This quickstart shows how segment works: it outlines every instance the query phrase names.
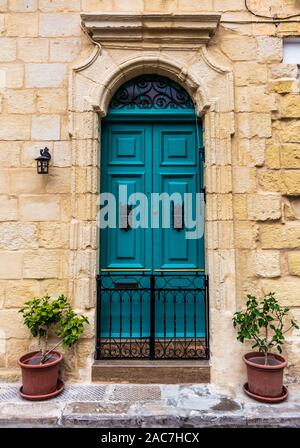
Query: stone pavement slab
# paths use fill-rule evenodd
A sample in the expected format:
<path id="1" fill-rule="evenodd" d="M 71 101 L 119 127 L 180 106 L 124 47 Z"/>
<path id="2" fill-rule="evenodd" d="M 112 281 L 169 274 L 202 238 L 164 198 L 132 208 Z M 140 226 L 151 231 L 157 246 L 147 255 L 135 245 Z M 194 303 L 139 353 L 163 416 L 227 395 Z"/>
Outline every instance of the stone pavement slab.
<path id="1" fill-rule="evenodd" d="M 64 427 L 129 428 L 142 427 L 146 428 L 155 427 L 183 428 L 224 427 L 295 427 L 300 428 L 300 385 L 289 385 L 289 399 L 283 403 L 270 405 L 254 401 L 245 395 L 240 388 L 236 390 L 228 390 L 217 388 L 212 385 L 195 384 L 191 385 L 111 385 L 103 384 L 67 385 L 65 391 L 59 396 L 51 400 L 42 402 L 30 402 L 23 399 L 18 395 L 18 385 L 2 383 L 0 387 L 0 427 Z"/>

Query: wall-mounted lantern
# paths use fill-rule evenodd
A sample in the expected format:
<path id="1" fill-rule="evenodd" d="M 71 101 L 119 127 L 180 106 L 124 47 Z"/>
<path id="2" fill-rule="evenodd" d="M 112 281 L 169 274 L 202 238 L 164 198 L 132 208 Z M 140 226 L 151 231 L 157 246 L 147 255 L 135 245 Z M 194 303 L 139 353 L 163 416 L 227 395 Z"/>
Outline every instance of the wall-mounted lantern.
<path id="1" fill-rule="evenodd" d="M 49 160 L 50 162 L 51 156 L 49 150 L 46 146 L 45 148 L 40 150 L 40 156 L 35 159 L 37 162 L 37 173 L 40 174 L 48 174 Z"/>

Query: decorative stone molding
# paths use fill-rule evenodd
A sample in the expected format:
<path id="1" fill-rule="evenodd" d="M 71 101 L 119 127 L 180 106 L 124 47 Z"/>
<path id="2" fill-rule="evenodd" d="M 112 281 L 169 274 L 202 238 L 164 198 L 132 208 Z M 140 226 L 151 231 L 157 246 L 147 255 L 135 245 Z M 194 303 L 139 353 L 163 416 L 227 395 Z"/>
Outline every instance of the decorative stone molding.
<path id="1" fill-rule="evenodd" d="M 188 29 L 188 21 L 184 22 L 183 30 L 174 27 L 174 37 L 169 33 L 163 45 L 162 33 L 153 32 L 144 36 L 140 34 L 138 38 L 142 46 L 139 49 L 137 37 L 135 41 L 126 40 L 129 24 L 125 24 L 125 29 L 119 33 L 121 18 L 126 16 L 118 14 L 118 23 L 107 32 L 96 27 L 97 21 L 87 20 L 86 17 L 96 17 L 103 28 L 110 28 L 110 22 L 103 19 L 106 15 L 90 14 L 83 16 L 85 23 L 85 31 L 89 30 L 93 39 L 97 39 L 96 46 L 89 58 L 84 57 L 82 63 L 75 66 L 70 75 L 69 106 L 69 129 L 72 140 L 72 236 L 71 273 L 75 303 L 88 309 L 93 308 L 96 301 L 95 280 L 95 271 L 99 258 L 96 241 L 99 241 L 96 221 L 101 159 L 101 119 L 106 115 L 111 98 L 119 87 L 128 80 L 141 74 L 156 73 L 169 77 L 183 86 L 193 98 L 198 115 L 203 117 L 205 131 L 207 207 L 206 232 L 206 263 L 210 281 L 211 353 L 218 352 L 218 358 L 212 356 L 212 376 L 217 382 L 224 369 L 228 368 L 228 355 L 221 356 L 225 333 L 232 331 L 232 313 L 236 306 L 236 296 L 235 251 L 233 239 L 234 224 L 232 214 L 232 153 L 231 142 L 234 131 L 234 110 L 233 77 L 231 67 L 227 59 L 220 52 L 217 63 L 205 45 L 217 26 L 218 17 L 215 18 L 215 28 L 207 32 L 205 42 L 203 33 L 199 32 L 199 40 L 187 52 L 185 45 L 177 42 L 194 37 Z M 175 24 L 175 20 L 167 23 L 169 32 L 171 23 Z M 154 21 L 154 30 L 159 25 Z M 186 45 L 191 45 L 191 41 L 187 40 Z M 153 37 L 153 43 L 147 39 Z M 106 47 L 108 42 L 112 47 Z"/>
<path id="2" fill-rule="evenodd" d="M 140 44 L 144 47 L 156 47 L 172 49 L 193 49 L 197 46 L 208 43 L 218 27 L 221 15 L 216 13 L 188 14 L 115 14 L 81 13 L 82 27 L 95 42 L 103 44 L 108 48 L 118 48 L 127 46 L 136 48 Z"/>

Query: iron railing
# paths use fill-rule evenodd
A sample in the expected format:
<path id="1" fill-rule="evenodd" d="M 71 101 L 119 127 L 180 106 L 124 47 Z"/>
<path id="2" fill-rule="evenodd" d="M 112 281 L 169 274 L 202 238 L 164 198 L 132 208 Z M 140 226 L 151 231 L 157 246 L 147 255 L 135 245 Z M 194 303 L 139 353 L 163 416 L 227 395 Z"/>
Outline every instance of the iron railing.
<path id="1" fill-rule="evenodd" d="M 97 277 L 97 322 L 96 359 L 209 359 L 209 326 L 208 277 L 202 273 L 174 273 L 162 272 L 157 275 L 142 273 L 125 273 L 105 272 Z"/>

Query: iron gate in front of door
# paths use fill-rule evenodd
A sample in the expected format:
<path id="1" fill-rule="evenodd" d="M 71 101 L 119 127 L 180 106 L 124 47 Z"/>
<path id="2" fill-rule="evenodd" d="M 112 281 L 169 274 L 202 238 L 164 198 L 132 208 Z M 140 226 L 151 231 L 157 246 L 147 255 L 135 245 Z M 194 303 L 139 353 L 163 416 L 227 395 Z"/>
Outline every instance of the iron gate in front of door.
<path id="1" fill-rule="evenodd" d="M 189 273 L 169 273 L 163 272 L 156 275 L 144 273 L 125 273 L 105 272 L 97 277 L 97 332 L 96 359 L 208 359 L 209 355 L 208 325 L 209 327 L 208 278 L 205 274 L 199 272 Z"/>

